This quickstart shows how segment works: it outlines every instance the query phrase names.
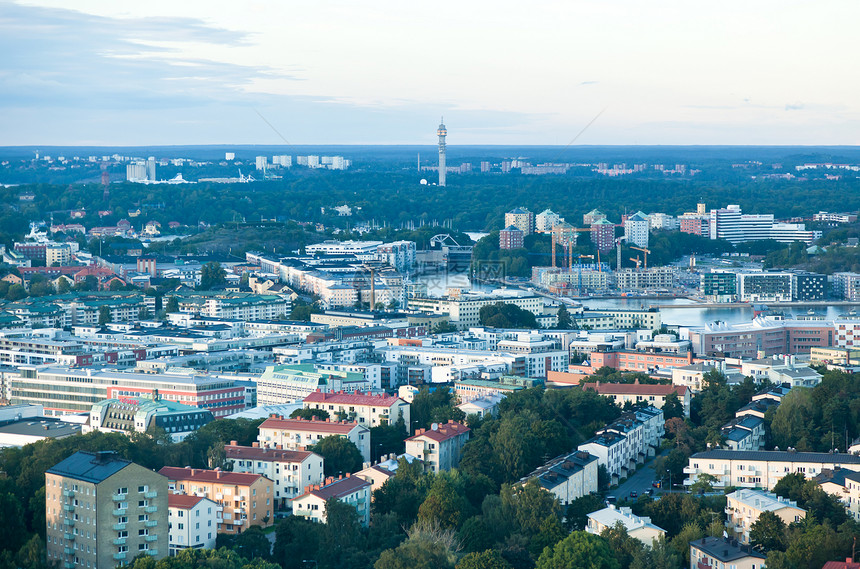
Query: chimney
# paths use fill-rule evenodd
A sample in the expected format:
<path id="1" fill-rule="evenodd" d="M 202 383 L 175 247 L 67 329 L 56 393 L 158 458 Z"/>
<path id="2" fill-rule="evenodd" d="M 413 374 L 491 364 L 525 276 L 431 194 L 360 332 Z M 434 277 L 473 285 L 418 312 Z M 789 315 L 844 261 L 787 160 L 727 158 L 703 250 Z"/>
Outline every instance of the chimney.
<path id="1" fill-rule="evenodd" d="M 351 477 L 351 473 L 347 472 L 345 476 L 348 478 Z"/>
<path id="2" fill-rule="evenodd" d="M 230 443 L 231 446 L 238 446 L 238 441 L 236 440 L 231 440 Z"/>
<path id="3" fill-rule="evenodd" d="M 221 479 L 222 475 L 222 472 L 220 470 L 216 470 L 216 477 L 217 479 Z"/>
<path id="4" fill-rule="evenodd" d="M 253 442 L 252 443 L 252 448 L 259 448 L 260 444 L 259 442 L 255 441 Z"/>
<path id="5" fill-rule="evenodd" d="M 197 470 L 192 468 L 191 471 L 191 476 L 195 476 L 197 472 Z"/>

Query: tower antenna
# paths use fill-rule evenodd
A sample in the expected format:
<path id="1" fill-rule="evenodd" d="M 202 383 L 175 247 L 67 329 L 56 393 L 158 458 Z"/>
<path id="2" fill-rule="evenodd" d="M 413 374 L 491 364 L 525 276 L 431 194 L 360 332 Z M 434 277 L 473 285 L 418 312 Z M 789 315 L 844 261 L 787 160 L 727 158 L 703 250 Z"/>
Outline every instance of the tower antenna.
<path id="1" fill-rule="evenodd" d="M 447 130 L 444 124 L 444 117 L 442 117 L 437 132 L 439 140 L 438 144 L 439 160 L 439 165 L 438 170 L 439 178 L 438 185 L 442 187 L 446 186 L 446 140 Z"/>

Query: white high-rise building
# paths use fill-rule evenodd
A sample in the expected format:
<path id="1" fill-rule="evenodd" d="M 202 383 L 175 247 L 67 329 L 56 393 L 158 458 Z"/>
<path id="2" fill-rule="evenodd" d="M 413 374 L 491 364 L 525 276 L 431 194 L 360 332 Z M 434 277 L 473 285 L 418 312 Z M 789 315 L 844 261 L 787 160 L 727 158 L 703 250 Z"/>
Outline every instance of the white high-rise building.
<path id="1" fill-rule="evenodd" d="M 233 152 L 226 152 L 225 155 L 225 160 L 230 161 L 234 160 L 235 158 L 235 153 Z"/>
<path id="2" fill-rule="evenodd" d="M 547 209 L 535 216 L 535 230 L 539 233 L 548 233 L 558 224 L 565 221 L 563 218 L 549 209 Z"/>
<path id="3" fill-rule="evenodd" d="M 628 244 L 633 244 L 639 247 L 648 248 L 650 222 L 648 216 L 640 211 L 624 220 L 624 236 Z"/>
<path id="4" fill-rule="evenodd" d="M 310 168 L 319 168 L 320 166 L 320 157 L 316 155 L 308 155 L 307 158 L 307 166 Z"/>
<path id="5" fill-rule="evenodd" d="M 146 179 L 153 182 L 157 180 L 156 175 L 156 161 L 154 157 L 149 157 L 146 162 Z"/>
<path id="6" fill-rule="evenodd" d="M 285 168 L 291 168 L 292 164 L 292 157 L 289 155 L 276 155 L 272 157 L 272 165 L 278 165 Z"/>
<path id="7" fill-rule="evenodd" d="M 268 160 L 266 156 L 257 156 L 255 160 L 257 170 L 265 172 L 267 168 L 267 164 Z"/>

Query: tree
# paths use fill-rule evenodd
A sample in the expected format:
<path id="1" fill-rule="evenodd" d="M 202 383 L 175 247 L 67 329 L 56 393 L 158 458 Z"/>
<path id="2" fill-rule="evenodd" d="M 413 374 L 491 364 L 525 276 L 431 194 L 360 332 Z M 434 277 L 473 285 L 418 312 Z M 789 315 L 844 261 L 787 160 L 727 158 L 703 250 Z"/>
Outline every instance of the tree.
<path id="1" fill-rule="evenodd" d="M 109 306 L 104 305 L 99 308 L 98 319 L 98 324 L 101 326 L 106 324 L 112 322 L 112 316 L 111 311 Z"/>
<path id="2" fill-rule="evenodd" d="M 606 541 L 600 537 L 583 531 L 575 531 L 551 548 L 547 547 L 540 556 L 536 565 L 536 569 L 621 569 Z"/>
<path id="3" fill-rule="evenodd" d="M 599 494 L 588 494 L 570 502 L 565 513 L 565 521 L 568 528 L 574 531 L 583 531 L 586 526 L 589 513 L 602 509 L 604 505 L 603 501 Z"/>
<path id="4" fill-rule="evenodd" d="M 152 315 L 149 309 L 145 306 L 141 308 L 140 308 L 138 312 L 138 319 L 141 320 L 145 320 L 149 319 L 153 316 Z"/>
<path id="5" fill-rule="evenodd" d="M 456 566 L 456 569 L 514 569 L 501 555 L 498 551 L 489 549 L 481 552 L 472 552 L 463 557 Z"/>
<path id="6" fill-rule="evenodd" d="M 109 286 L 109 290 L 112 291 L 119 291 L 125 289 L 125 284 L 119 279 L 115 278 L 113 279 L 112 279 Z"/>
<path id="7" fill-rule="evenodd" d="M 324 458 L 324 472 L 326 476 L 336 476 L 340 474 L 356 472 L 362 468 L 363 459 L 360 451 L 351 440 L 334 435 L 323 438 L 318 444 L 312 446 L 309 450 L 318 454 Z"/>
<path id="8" fill-rule="evenodd" d="M 750 527 L 750 540 L 751 544 L 766 552 L 774 549 L 784 551 L 786 547 L 786 525 L 784 521 L 774 513 L 769 511 L 764 511 Z"/>
<path id="9" fill-rule="evenodd" d="M 674 418 L 679 418 L 683 419 L 685 415 L 683 406 L 676 392 L 671 392 L 666 397 L 662 408 L 665 420 L 668 420 Z"/>
<path id="10" fill-rule="evenodd" d="M 178 298 L 174 296 L 170 296 L 167 301 L 165 308 L 167 313 L 176 313 L 180 311 L 179 306 Z"/>
<path id="11" fill-rule="evenodd" d="M 425 499 L 419 508 L 418 515 L 418 520 L 436 524 L 443 529 L 457 529 L 461 522 L 466 504 L 464 499 L 457 491 L 446 476 L 439 476 L 435 480 Z"/>
<path id="12" fill-rule="evenodd" d="M 500 302 L 491 305 L 487 305 L 481 308 L 479 312 L 479 318 L 481 325 L 494 328 L 519 328 L 534 329 L 538 328 L 535 316 L 532 312 L 521 308 L 513 304 L 509 304 Z"/>
<path id="13" fill-rule="evenodd" d="M 290 418 L 301 418 L 307 420 L 311 420 L 315 419 L 323 421 L 330 418 L 330 414 L 325 409 L 302 408 L 294 410 L 290 415 Z"/>
<path id="14" fill-rule="evenodd" d="M 456 326 L 452 324 L 448 321 L 440 321 L 433 327 L 432 332 L 434 334 L 439 334 L 452 333 L 457 331 Z"/>
<path id="15" fill-rule="evenodd" d="M 706 493 L 713 492 L 713 485 L 718 479 L 714 476 L 707 473 L 700 473 L 697 477 L 696 481 L 691 485 L 691 492 L 696 493 Z"/>
<path id="16" fill-rule="evenodd" d="M 201 279 L 200 284 L 198 287 L 199 290 L 211 290 L 214 286 L 224 285 L 226 282 L 226 270 L 221 267 L 220 263 L 211 261 L 201 267 Z"/>
<path id="17" fill-rule="evenodd" d="M 27 295 L 26 291 L 21 284 L 16 283 L 9 286 L 6 296 L 6 299 L 10 301 L 16 301 L 25 298 Z"/>
<path id="18" fill-rule="evenodd" d="M 565 304 L 563 302 L 559 308 L 557 314 L 558 321 L 556 326 L 558 329 L 562 329 L 566 330 L 571 328 L 572 324 L 572 320 Z"/>

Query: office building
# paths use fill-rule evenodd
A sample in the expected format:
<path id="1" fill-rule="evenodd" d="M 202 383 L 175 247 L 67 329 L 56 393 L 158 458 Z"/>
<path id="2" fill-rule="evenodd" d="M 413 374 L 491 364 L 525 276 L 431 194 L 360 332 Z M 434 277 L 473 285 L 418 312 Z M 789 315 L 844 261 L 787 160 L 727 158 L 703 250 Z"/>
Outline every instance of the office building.
<path id="1" fill-rule="evenodd" d="M 84 433 L 94 431 L 131 433 L 136 432 L 145 433 L 155 429 L 162 429 L 175 442 L 181 441 L 189 434 L 214 420 L 214 415 L 208 410 L 197 407 L 163 399 L 156 390 L 150 398 L 145 395 L 136 398 L 108 399 L 94 404 L 89 415 L 89 422 L 84 427 Z"/>
<path id="2" fill-rule="evenodd" d="M 260 405 L 273 405 L 302 401 L 317 390 L 324 392 L 342 392 L 351 393 L 371 390 L 373 386 L 363 373 L 334 369 L 329 366 L 323 367 L 318 363 L 267 366 L 257 383 L 257 400 Z"/>
<path id="3" fill-rule="evenodd" d="M 109 451 L 95 453 L 79 451 L 45 471 L 45 484 L 47 561 L 65 569 L 87 568 L 91 569 L 108 568 L 130 564 L 136 556 L 144 554 L 160 559 L 168 555 L 168 481 L 164 476 L 124 459 Z"/>

